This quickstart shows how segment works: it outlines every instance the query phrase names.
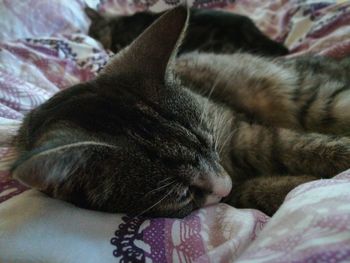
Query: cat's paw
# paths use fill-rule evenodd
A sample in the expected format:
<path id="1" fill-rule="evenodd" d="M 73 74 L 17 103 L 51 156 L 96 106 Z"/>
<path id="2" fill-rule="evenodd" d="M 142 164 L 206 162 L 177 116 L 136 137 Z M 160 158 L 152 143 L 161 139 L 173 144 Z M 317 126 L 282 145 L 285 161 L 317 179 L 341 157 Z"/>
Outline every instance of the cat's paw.
<path id="1" fill-rule="evenodd" d="M 296 187 L 304 183 L 317 179 L 316 177 L 305 175 L 277 175 L 273 176 L 263 176 L 250 179 L 240 184 L 233 188 L 229 197 L 223 201 L 237 208 L 251 208 L 259 210 L 263 212 L 267 215 L 272 216 L 279 208 L 283 204 L 284 200 L 288 193 Z"/>

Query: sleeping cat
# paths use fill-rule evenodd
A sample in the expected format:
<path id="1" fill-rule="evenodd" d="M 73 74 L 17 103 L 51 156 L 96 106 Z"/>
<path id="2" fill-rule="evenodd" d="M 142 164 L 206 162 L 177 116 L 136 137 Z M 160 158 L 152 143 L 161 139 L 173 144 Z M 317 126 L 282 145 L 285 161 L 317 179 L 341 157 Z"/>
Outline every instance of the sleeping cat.
<path id="1" fill-rule="evenodd" d="M 187 32 L 181 45 L 178 50 L 177 54 L 187 53 L 191 51 L 197 51 L 221 53 L 233 53 L 238 50 L 254 53 L 267 56 L 278 56 L 288 54 L 288 49 L 281 44 L 270 39 L 262 33 L 248 17 L 223 11 L 196 9 L 191 7 L 189 22 Z M 130 16 L 124 16 L 104 17 L 94 10 L 86 7 L 85 11 L 91 20 L 91 24 L 89 30 L 89 35 L 98 40 L 103 44 L 104 48 L 109 49 L 116 53 L 128 45 L 150 25 L 164 13 L 153 14 L 148 12 L 140 12 Z"/>
<path id="2" fill-rule="evenodd" d="M 129 46 L 113 57 L 103 70 L 94 80 L 79 84 L 60 92 L 26 116 L 17 136 L 16 146 L 20 156 L 12 170 L 14 178 L 29 186 L 82 207 L 110 212 L 125 212 L 135 215 L 181 217 L 200 207 L 223 201 L 236 207 L 257 208 L 270 215 L 274 213 L 290 190 L 300 184 L 320 178 L 329 178 L 350 167 L 350 139 L 346 137 L 349 133 L 350 121 L 349 59 L 338 61 L 319 57 L 283 58 L 272 60 L 242 53 L 223 55 L 194 52 L 176 58 L 177 50 L 186 33 L 188 14 L 184 7 L 178 7 L 163 15 Z"/>

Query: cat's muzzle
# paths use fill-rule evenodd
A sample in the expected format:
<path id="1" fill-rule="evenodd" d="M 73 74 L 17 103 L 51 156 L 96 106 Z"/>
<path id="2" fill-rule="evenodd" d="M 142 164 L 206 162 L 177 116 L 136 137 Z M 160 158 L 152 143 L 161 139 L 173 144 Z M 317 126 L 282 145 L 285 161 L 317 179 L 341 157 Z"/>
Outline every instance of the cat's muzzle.
<path id="1" fill-rule="evenodd" d="M 191 185 L 200 189 L 204 189 L 208 193 L 205 199 L 203 206 L 206 206 L 218 203 L 225 197 L 228 196 L 231 191 L 232 187 L 232 181 L 230 177 L 225 170 L 221 168 L 219 173 L 208 173 L 203 176 L 199 176 L 195 178 Z"/>

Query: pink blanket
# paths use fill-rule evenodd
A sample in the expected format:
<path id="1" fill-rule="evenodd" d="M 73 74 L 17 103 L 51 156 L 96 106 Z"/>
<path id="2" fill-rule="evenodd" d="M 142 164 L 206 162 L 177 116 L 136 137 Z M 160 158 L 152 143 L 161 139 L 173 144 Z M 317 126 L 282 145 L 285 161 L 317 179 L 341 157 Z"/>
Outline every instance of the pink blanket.
<path id="1" fill-rule="evenodd" d="M 113 262 L 117 260 L 124 262 L 183 262 L 350 262 L 350 171 L 342 173 L 331 180 L 321 180 L 301 185 L 292 191 L 276 214 L 271 218 L 258 211 L 249 209 L 238 209 L 222 204 L 198 210 L 182 220 L 162 218 L 158 219 L 130 218 L 125 215 L 112 215 L 79 209 L 63 202 L 51 199 L 33 190 L 28 190 L 9 177 L 8 169 L 15 156 L 9 144 L 25 113 L 46 100 L 61 89 L 66 88 L 73 84 L 91 79 L 107 60 L 110 54 L 102 49 L 101 45 L 86 35 L 89 22 L 83 11 L 85 2 L 92 6 L 99 1 L 85 0 L 38 0 L 18 1 L 2 0 L 0 6 L 0 107 L 0 262 Z M 345 1 L 283 0 L 238 0 L 234 2 L 219 0 L 212 1 L 194 0 L 191 4 L 198 7 L 222 8 L 250 16 L 262 30 L 272 37 L 283 42 L 292 50 L 293 56 L 309 53 L 338 57 L 350 55 L 350 3 Z M 148 8 L 156 12 L 172 6 L 179 0 L 146 0 L 142 1 L 110 0 L 97 5 L 101 11 L 112 13 L 130 13 Z"/>

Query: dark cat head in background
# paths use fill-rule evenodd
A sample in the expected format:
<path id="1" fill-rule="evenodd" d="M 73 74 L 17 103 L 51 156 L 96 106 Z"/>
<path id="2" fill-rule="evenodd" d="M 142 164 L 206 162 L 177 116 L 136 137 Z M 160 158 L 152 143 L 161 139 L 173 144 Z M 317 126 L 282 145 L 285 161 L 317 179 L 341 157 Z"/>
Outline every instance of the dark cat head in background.
<path id="1" fill-rule="evenodd" d="M 214 10 L 205 10 L 190 8 L 190 19 L 186 35 L 182 44 L 178 51 L 178 54 L 194 51 L 212 52 L 219 53 L 233 53 L 239 50 L 251 53 L 268 56 L 279 56 L 288 54 L 288 49 L 281 44 L 270 39 L 261 32 L 250 18 L 229 12 Z M 128 45 L 162 14 L 154 14 L 147 12 L 142 12 L 127 16 L 104 17 L 96 11 L 90 8 L 85 8 L 86 13 L 91 20 L 91 24 L 89 30 L 89 35 L 102 43 L 105 49 L 109 49 L 116 53 Z"/>
<path id="2" fill-rule="evenodd" d="M 126 212 L 134 215 L 143 214 L 158 216 L 184 216 L 197 207 L 216 202 L 229 193 L 231 186 L 231 180 L 219 163 L 218 155 L 215 149 L 213 134 L 202 115 L 203 107 L 189 91 L 181 86 L 171 73 L 171 68 L 177 47 L 180 43 L 186 27 L 187 13 L 185 7 L 177 7 L 160 18 L 127 48 L 114 57 L 96 79 L 87 83 L 79 84 L 61 92 L 33 111 L 26 117 L 17 137 L 17 148 L 21 156 L 13 167 L 13 176 L 25 184 L 45 192 L 54 197 L 68 201 L 83 207 L 110 212 Z"/>

